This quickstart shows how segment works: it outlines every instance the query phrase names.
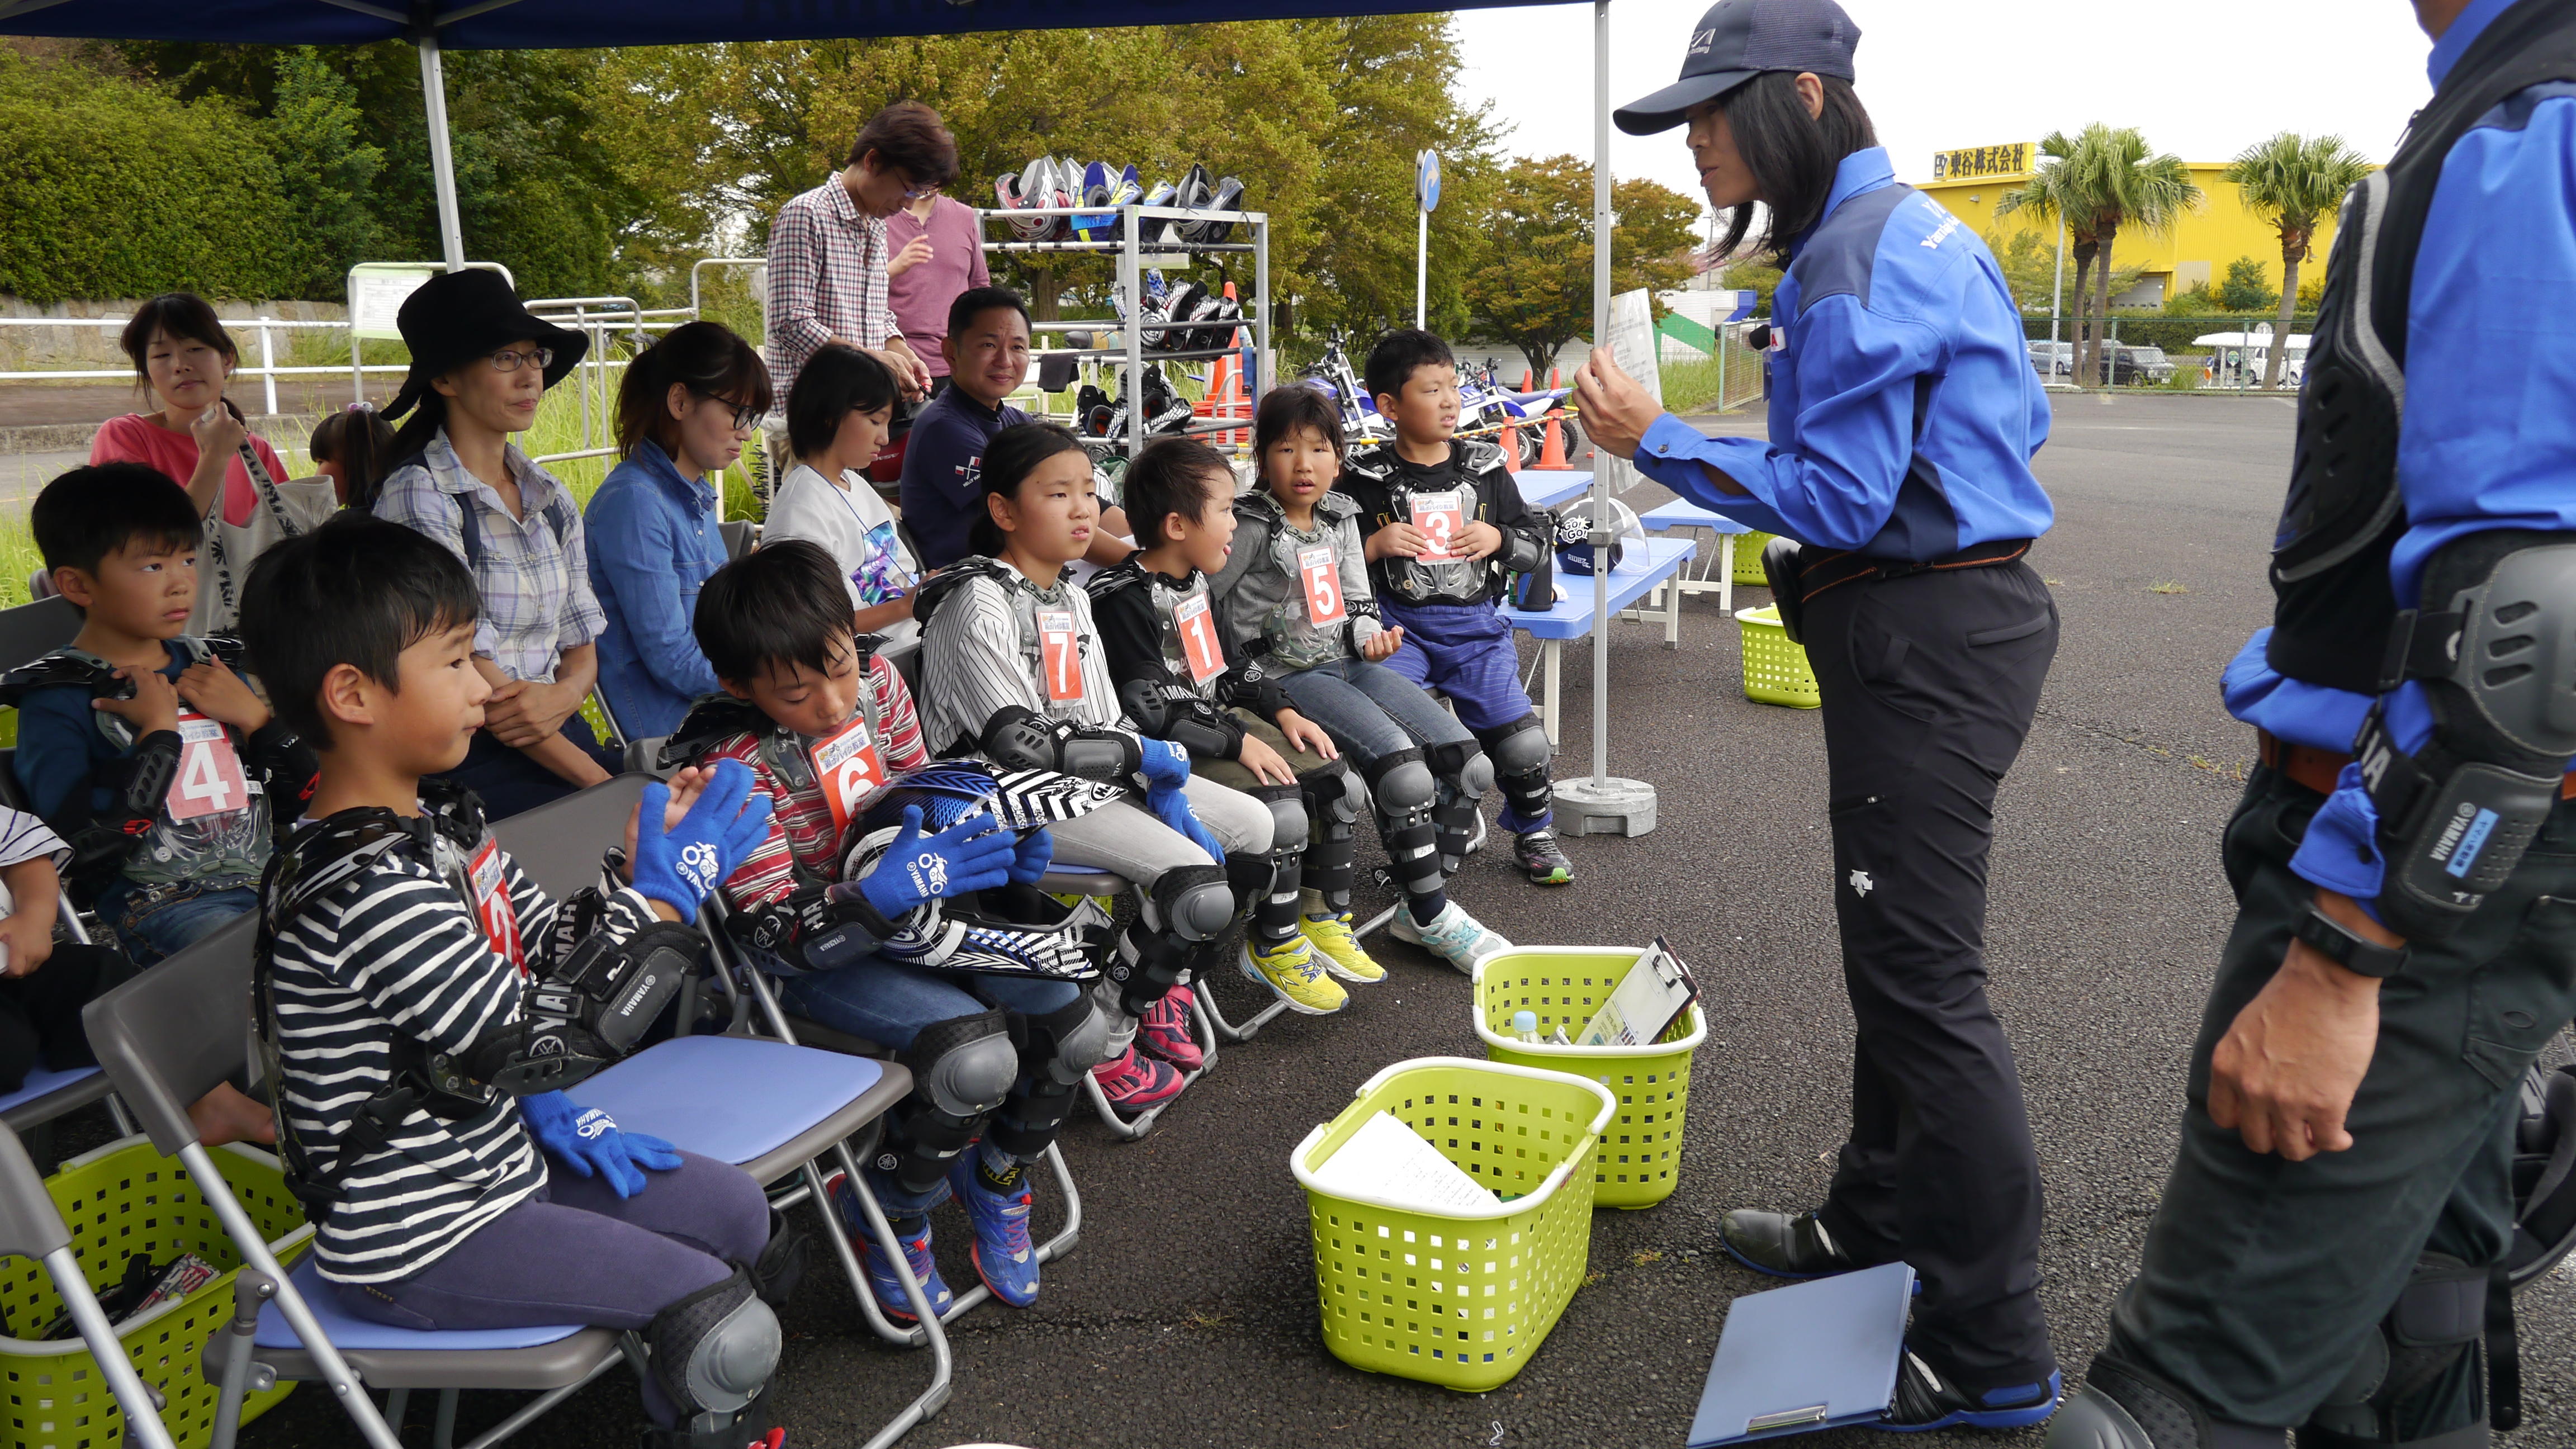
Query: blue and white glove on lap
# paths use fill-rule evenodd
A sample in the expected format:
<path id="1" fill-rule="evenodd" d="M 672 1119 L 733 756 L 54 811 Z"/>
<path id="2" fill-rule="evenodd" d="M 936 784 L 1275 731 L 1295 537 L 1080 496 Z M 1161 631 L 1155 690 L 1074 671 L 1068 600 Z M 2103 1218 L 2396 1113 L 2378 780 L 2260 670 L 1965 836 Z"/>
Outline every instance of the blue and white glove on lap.
<path id="1" fill-rule="evenodd" d="M 1145 805 L 1156 817 L 1173 830 L 1194 842 L 1209 854 L 1212 862 L 1223 865 L 1227 853 L 1225 847 L 1203 823 L 1198 820 L 1188 803 L 1185 793 L 1179 786 L 1158 786 L 1146 794 Z"/>
<path id="2" fill-rule="evenodd" d="M 919 807 L 906 807 L 898 837 L 859 884 L 860 894 L 889 922 L 933 899 L 1001 886 L 1010 880 L 1017 840 L 990 816 L 972 817 L 931 836 L 920 834 L 922 819 Z"/>
<path id="3" fill-rule="evenodd" d="M 1191 769 L 1187 751 L 1168 741 L 1141 736 L 1142 763 L 1138 772 L 1153 790 L 1176 789 L 1190 779 Z"/>
<path id="4" fill-rule="evenodd" d="M 1009 880 L 1015 884 L 1034 885 L 1042 878 L 1051 863 L 1053 846 L 1051 834 L 1045 827 L 1038 827 L 1017 840 L 1008 874 Z"/>
<path id="5" fill-rule="evenodd" d="M 748 765 L 730 758 L 721 762 L 679 824 L 665 828 L 670 796 L 668 786 L 656 780 L 643 789 L 636 825 L 636 844 L 629 869 L 637 892 L 671 907 L 685 920 L 693 918 L 702 902 L 767 836 L 772 803 L 765 792 L 753 798 L 754 777 Z"/>
<path id="6" fill-rule="evenodd" d="M 581 1109 L 560 1090 L 518 1099 L 524 1125 L 548 1156 L 579 1177 L 601 1176 L 620 1199 L 638 1196 L 648 1184 L 641 1169 L 668 1171 L 682 1166 L 682 1158 L 671 1142 L 645 1134 L 620 1132 L 611 1116 L 601 1108 Z"/>

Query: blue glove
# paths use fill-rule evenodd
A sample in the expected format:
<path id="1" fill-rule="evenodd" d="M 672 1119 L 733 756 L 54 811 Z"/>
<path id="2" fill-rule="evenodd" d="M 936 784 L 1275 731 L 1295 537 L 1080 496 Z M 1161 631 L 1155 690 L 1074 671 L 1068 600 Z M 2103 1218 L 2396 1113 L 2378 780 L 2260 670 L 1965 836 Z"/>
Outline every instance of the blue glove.
<path id="1" fill-rule="evenodd" d="M 765 792 L 745 805 L 755 783 L 751 770 L 739 760 L 727 759 L 719 764 L 696 801 L 677 826 L 663 829 L 669 803 L 669 788 L 657 780 L 644 788 L 636 822 L 636 845 L 630 865 L 631 882 L 640 894 L 674 908 L 684 920 L 693 917 L 708 894 L 766 839 L 772 803 Z"/>
<path id="2" fill-rule="evenodd" d="M 1147 793 L 1145 804 L 1155 816 L 1172 829 L 1197 844 L 1208 853 L 1213 862 L 1222 865 L 1227 855 L 1225 847 L 1197 818 L 1188 803 L 1184 791 L 1177 786 L 1158 787 Z"/>
<path id="3" fill-rule="evenodd" d="M 889 922 L 933 899 L 1001 886 L 1009 880 L 1016 842 L 991 816 L 972 817 L 931 836 L 920 835 L 921 813 L 918 807 L 906 807 L 898 837 L 859 884 L 860 893 Z"/>
<path id="4" fill-rule="evenodd" d="M 1140 741 L 1144 758 L 1139 772 L 1152 789 L 1176 789 L 1190 778 L 1191 769 L 1188 754 L 1184 749 L 1167 741 L 1144 736 Z"/>
<path id="5" fill-rule="evenodd" d="M 1040 826 L 1018 839 L 1008 874 L 1011 882 L 1024 885 L 1034 885 L 1041 879 L 1051 863 L 1053 846 L 1050 831 Z"/>
<path id="6" fill-rule="evenodd" d="M 579 1109 L 563 1092 L 557 1091 L 519 1098 L 522 1121 L 544 1152 L 580 1178 L 601 1176 L 621 1200 L 641 1194 L 648 1182 L 639 1168 L 667 1171 L 680 1167 L 683 1161 L 674 1145 L 660 1138 L 638 1133 L 622 1133 L 605 1109 Z"/>

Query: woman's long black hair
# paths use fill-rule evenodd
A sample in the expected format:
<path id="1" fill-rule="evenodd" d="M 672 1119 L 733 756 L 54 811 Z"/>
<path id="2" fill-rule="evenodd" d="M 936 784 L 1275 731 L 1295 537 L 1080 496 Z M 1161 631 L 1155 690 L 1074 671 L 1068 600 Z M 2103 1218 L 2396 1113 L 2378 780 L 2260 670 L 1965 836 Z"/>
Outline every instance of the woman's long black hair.
<path id="1" fill-rule="evenodd" d="M 1019 488 L 1040 464 L 1061 453 L 1086 451 L 1074 433 L 1059 424 L 1028 422 L 1001 429 L 985 447 L 981 455 L 980 476 L 984 497 L 998 496 L 1015 501 Z M 975 553 L 998 557 L 1005 541 L 986 504 L 981 508 L 970 529 L 969 546 Z"/>
<path id="2" fill-rule="evenodd" d="M 1785 267 L 1789 245 L 1821 218 L 1841 161 L 1852 153 L 1877 145 L 1871 120 L 1848 81 L 1820 76 L 1823 92 L 1821 115 L 1811 116 L 1797 90 L 1795 72 L 1767 70 L 1730 92 L 1718 102 L 1734 142 L 1770 214 L 1760 247 Z M 1733 207 L 1725 233 L 1715 252 L 1728 256 L 1743 242 L 1753 223 L 1753 206 Z"/>

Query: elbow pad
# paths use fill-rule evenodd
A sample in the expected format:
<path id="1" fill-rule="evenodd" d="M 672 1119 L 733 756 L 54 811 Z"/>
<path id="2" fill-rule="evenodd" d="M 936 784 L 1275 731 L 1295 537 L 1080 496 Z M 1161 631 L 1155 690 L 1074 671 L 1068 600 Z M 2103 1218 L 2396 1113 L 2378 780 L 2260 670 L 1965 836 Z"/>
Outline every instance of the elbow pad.
<path id="1" fill-rule="evenodd" d="M 726 927 L 736 938 L 797 971 L 826 970 L 850 964 L 873 951 L 878 944 L 896 935 L 898 928 L 869 903 L 854 882 L 823 887 L 801 887 L 755 910 L 730 914 Z"/>
<path id="2" fill-rule="evenodd" d="M 1234 720 L 1202 697 L 1173 688 L 1160 687 L 1142 678 L 1128 681 L 1120 690 L 1120 702 L 1143 734 L 1175 743 L 1194 756 L 1231 759 L 1239 753 L 1242 730 Z"/>
<path id="3" fill-rule="evenodd" d="M 457 1073 L 517 1097 L 568 1088 L 631 1052 L 699 963 L 704 944 L 692 928 L 674 923 L 655 923 L 618 942 L 601 933 L 584 939 L 552 970 L 527 988 L 521 1020 L 477 1043 L 459 1058 L 433 1058 L 432 1082 L 446 1090 L 445 1074 Z"/>
<path id="4" fill-rule="evenodd" d="M 126 761 L 127 773 L 118 803 L 126 815 L 148 823 L 159 818 L 178 770 L 181 752 L 181 737 L 174 731 L 157 731 L 138 739 Z"/>
<path id="5" fill-rule="evenodd" d="M 985 756 L 995 764 L 1012 769 L 1041 769 L 1101 782 L 1121 782 L 1136 775 L 1144 764 L 1138 740 L 1120 731 L 1089 729 L 1067 721 L 1050 721 L 1023 706 L 1012 705 L 994 713 L 979 742 Z"/>
<path id="6" fill-rule="evenodd" d="M 2390 870 L 2379 903 L 2391 927 L 2414 940 L 2446 938 L 2507 880 L 2558 802 L 2571 756 L 2576 756 L 2576 540 L 2562 534 L 2501 530 L 2470 535 L 2438 551 L 2425 567 L 2423 598 L 2446 607 L 2399 613 L 2383 666 L 2383 693 L 2407 679 L 2419 680 L 2435 726 L 2420 750 L 2399 750 L 2384 718 L 2384 703 L 2374 706 L 2355 741 L 2354 754 L 2379 819 L 2380 844 Z"/>
<path id="7" fill-rule="evenodd" d="M 260 774 L 271 795 L 297 802 L 297 810 L 273 810 L 282 830 L 302 813 L 300 806 L 310 800 L 317 781 L 318 757 L 306 741 L 281 721 L 274 719 L 246 739 L 245 751 L 249 765 Z"/>

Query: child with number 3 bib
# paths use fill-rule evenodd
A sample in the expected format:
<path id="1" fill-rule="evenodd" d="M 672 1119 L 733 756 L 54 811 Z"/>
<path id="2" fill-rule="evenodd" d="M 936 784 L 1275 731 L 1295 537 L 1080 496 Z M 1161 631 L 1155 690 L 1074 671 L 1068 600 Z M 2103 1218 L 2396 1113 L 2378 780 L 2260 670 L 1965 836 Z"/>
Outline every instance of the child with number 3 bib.
<path id="1" fill-rule="evenodd" d="M 1230 556 L 1211 586 L 1231 653 L 1240 654 L 1246 689 L 1274 681 L 1299 714 L 1319 724 L 1354 764 L 1370 788 L 1384 845 L 1407 904 L 1389 926 L 1397 938 L 1422 946 L 1463 973 L 1511 946 L 1446 897 L 1440 825 L 1470 819 L 1493 774 L 1473 734 L 1414 683 L 1381 663 L 1401 646 L 1404 631 L 1382 626 L 1368 578 L 1354 501 L 1330 490 L 1341 469 L 1343 443 L 1339 416 L 1328 398 L 1308 388 L 1290 385 L 1265 395 L 1256 414 L 1255 445 L 1262 486 L 1238 499 Z"/>

